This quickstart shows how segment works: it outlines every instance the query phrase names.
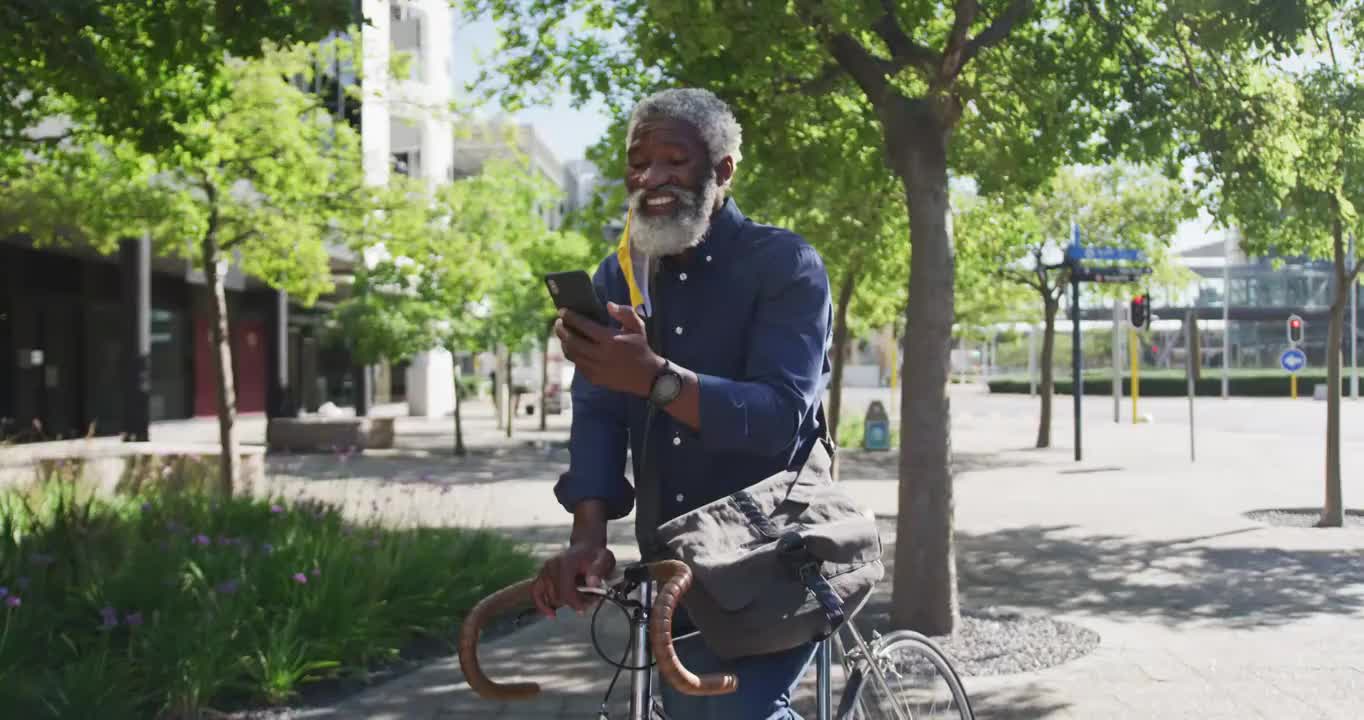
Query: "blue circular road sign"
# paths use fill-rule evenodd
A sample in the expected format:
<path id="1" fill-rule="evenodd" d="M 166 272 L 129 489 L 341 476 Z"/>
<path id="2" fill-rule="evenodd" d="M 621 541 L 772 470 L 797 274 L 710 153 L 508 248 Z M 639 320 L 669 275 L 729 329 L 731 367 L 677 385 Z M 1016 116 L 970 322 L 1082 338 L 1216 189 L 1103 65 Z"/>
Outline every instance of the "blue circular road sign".
<path id="1" fill-rule="evenodd" d="M 1297 348 L 1289 348 L 1283 352 L 1280 358 L 1281 367 L 1290 374 L 1296 374 L 1306 366 L 1307 360 L 1305 353 L 1301 350 Z"/>

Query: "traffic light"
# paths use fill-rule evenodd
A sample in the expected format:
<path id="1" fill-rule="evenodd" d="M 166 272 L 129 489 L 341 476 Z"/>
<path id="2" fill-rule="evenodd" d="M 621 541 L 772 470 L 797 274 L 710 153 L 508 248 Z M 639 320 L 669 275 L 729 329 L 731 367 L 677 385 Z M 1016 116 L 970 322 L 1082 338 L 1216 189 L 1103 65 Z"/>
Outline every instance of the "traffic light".
<path id="1" fill-rule="evenodd" d="M 1295 347 L 1302 344 L 1304 335 L 1304 324 L 1302 318 L 1295 314 L 1289 317 L 1287 323 L 1288 340 L 1291 346 Z"/>
<path id="2" fill-rule="evenodd" d="M 1130 321 L 1133 327 L 1137 329 L 1143 329 L 1148 325 L 1150 317 L 1150 307 L 1149 296 L 1143 294 L 1134 296 L 1130 305 Z"/>

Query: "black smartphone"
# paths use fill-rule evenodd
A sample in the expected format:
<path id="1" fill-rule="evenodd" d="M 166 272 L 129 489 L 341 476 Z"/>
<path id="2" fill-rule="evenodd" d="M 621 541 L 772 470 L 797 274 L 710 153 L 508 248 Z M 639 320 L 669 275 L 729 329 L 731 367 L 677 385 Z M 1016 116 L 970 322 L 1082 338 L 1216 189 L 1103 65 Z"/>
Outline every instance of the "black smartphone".
<path id="1" fill-rule="evenodd" d="M 611 327 L 611 319 L 596 293 L 591 278 L 584 270 L 551 273 L 545 276 L 545 283 L 557 308 L 571 310 L 606 327 Z"/>

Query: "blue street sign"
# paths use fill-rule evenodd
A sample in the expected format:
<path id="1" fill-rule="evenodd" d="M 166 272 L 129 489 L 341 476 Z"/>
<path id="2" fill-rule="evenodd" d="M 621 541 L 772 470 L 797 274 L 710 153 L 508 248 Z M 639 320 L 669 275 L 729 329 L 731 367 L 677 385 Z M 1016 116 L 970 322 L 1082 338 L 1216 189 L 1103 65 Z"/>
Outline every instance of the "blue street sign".
<path id="1" fill-rule="evenodd" d="M 1143 261 L 1144 253 L 1138 249 L 1129 248 L 1089 247 L 1077 245 L 1071 245 L 1067 250 L 1067 256 L 1072 259 L 1077 260 L 1137 261 Z"/>
<path id="2" fill-rule="evenodd" d="M 1296 374 L 1306 366 L 1307 362 L 1307 358 L 1304 352 L 1297 348 L 1291 348 L 1284 351 L 1280 358 L 1280 366 L 1287 372 L 1291 374 Z"/>

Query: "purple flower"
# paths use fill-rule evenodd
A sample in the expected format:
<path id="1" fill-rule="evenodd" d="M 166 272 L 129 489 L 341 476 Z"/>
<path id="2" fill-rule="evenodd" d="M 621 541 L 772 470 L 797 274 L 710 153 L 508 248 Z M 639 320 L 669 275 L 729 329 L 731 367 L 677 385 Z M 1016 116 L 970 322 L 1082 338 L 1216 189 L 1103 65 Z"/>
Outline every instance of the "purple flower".
<path id="1" fill-rule="evenodd" d="M 141 506 L 141 510 L 144 512 L 149 512 L 152 510 L 152 506 L 150 502 L 144 502 Z"/>
<path id="2" fill-rule="evenodd" d="M 239 582 L 236 580 L 228 580 L 218 584 L 215 588 L 216 592 L 223 594 L 234 594 L 239 588 Z"/>
<path id="3" fill-rule="evenodd" d="M 20 597 L 16 595 L 10 595 L 5 599 L 5 603 L 7 607 L 11 608 L 15 608 L 19 607 L 22 603 Z"/>
<path id="4" fill-rule="evenodd" d="M 193 543 L 205 546 L 210 545 L 211 541 L 207 535 L 202 534 L 199 534 L 194 537 Z"/>
<path id="5" fill-rule="evenodd" d="M 8 588 L 0 585 L 0 599 L 2 599 L 9 594 Z"/>
<path id="6" fill-rule="evenodd" d="M 274 514 L 279 514 L 284 512 L 284 508 L 277 504 L 272 504 L 270 510 L 270 512 Z"/>
<path id="7" fill-rule="evenodd" d="M 273 552 L 274 546 L 270 543 L 262 543 L 261 549 L 265 554 L 269 554 Z"/>
<path id="8" fill-rule="evenodd" d="M 116 611 L 111 607 L 107 606 L 101 610 L 102 621 L 101 628 L 104 629 L 109 629 L 118 626 L 118 619 Z"/>
<path id="9" fill-rule="evenodd" d="M 293 574 L 292 578 L 296 583 L 301 584 L 307 584 L 307 577 L 303 572 L 298 572 Z"/>
<path id="10" fill-rule="evenodd" d="M 167 530 L 173 533 L 179 532 L 181 528 L 180 524 L 174 520 L 166 520 L 166 526 Z"/>
<path id="11" fill-rule="evenodd" d="M 143 624 L 143 615 L 139 612 L 126 614 L 125 623 L 130 627 L 136 627 Z"/>

